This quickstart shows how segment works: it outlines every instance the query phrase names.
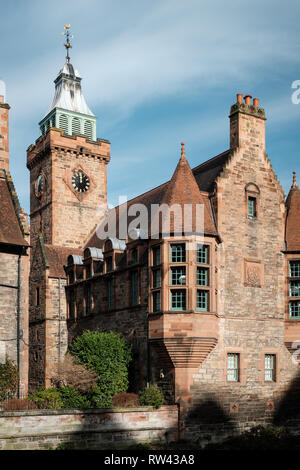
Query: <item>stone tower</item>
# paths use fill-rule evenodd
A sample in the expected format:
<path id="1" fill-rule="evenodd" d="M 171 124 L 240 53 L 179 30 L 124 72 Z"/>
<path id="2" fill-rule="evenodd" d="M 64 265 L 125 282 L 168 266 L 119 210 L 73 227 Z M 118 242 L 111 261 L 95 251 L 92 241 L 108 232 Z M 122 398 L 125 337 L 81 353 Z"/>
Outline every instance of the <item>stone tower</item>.
<path id="1" fill-rule="evenodd" d="M 64 264 L 67 256 L 82 247 L 89 234 L 107 209 L 107 165 L 110 160 L 110 144 L 107 140 L 96 138 L 96 118 L 87 105 L 81 90 L 81 77 L 70 61 L 68 53 L 66 62 L 55 80 L 55 95 L 49 111 L 40 122 L 40 136 L 35 143 L 27 149 L 27 166 L 30 172 L 30 198 L 31 240 L 32 250 L 30 280 L 30 381 L 37 386 L 50 384 L 49 380 L 66 348 L 67 340 L 64 324 L 66 316 L 65 295 L 64 286 L 66 277 L 63 269 L 58 271 L 56 267 Z M 67 34 L 67 51 L 70 46 Z"/>

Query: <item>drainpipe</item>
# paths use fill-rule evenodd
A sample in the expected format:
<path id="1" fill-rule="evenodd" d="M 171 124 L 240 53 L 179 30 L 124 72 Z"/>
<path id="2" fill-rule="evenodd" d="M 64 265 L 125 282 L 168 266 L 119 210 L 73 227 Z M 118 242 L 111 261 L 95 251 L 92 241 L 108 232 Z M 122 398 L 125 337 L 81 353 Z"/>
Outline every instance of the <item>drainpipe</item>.
<path id="1" fill-rule="evenodd" d="M 58 351 L 59 355 L 58 360 L 58 367 L 60 367 L 61 353 L 61 280 L 59 277 L 58 281 L 58 285 L 59 293 L 58 298 L 59 322 L 59 345 Z"/>
<path id="2" fill-rule="evenodd" d="M 21 300 L 20 292 L 21 284 L 21 256 L 19 253 L 18 258 L 18 272 L 17 293 L 17 360 L 18 378 L 17 397 L 20 398 L 20 330 L 20 314 L 21 304 L 20 306 Z"/>

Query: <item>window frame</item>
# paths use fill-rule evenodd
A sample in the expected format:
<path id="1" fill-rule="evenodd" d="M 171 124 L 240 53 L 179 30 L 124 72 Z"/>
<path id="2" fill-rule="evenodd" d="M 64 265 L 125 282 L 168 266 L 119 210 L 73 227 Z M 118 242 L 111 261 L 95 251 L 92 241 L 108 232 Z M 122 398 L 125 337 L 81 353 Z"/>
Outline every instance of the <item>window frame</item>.
<path id="1" fill-rule="evenodd" d="M 241 363 L 240 353 L 238 352 L 227 352 L 226 359 L 226 376 L 227 382 L 232 383 L 240 383 L 240 361 Z M 229 367 L 229 362 L 230 356 L 235 356 L 236 360 L 236 367 L 230 368 Z M 236 378 L 232 379 L 230 378 L 229 371 L 236 371 Z"/>

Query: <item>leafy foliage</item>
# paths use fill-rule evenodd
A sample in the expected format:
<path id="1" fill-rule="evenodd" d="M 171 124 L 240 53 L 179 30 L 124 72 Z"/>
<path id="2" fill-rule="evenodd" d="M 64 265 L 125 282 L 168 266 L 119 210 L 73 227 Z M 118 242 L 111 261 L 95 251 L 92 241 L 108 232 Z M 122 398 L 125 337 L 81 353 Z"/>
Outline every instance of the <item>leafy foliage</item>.
<path id="1" fill-rule="evenodd" d="M 48 389 L 41 389 L 36 392 L 35 392 L 28 396 L 28 399 L 36 404 L 39 409 L 55 409 L 62 408 L 63 406 L 63 401 L 60 394 L 59 390 L 54 388 L 50 388 Z"/>
<path id="2" fill-rule="evenodd" d="M 145 390 L 140 393 L 140 404 L 143 406 L 151 406 L 157 409 L 161 407 L 163 405 L 164 401 L 164 397 L 161 391 L 156 384 L 151 384 L 150 386 L 144 389 Z"/>
<path id="3" fill-rule="evenodd" d="M 5 363 L 0 365 L 0 402 L 6 399 L 14 396 L 17 390 L 18 382 L 18 373 L 17 368 L 11 360 L 7 359 Z"/>
<path id="4" fill-rule="evenodd" d="M 294 436 L 290 434 L 286 428 L 275 426 L 265 426 L 259 425 L 244 433 L 238 436 L 230 438 L 219 444 L 210 444 L 204 450 L 282 450 L 299 450 L 299 436 Z"/>
<path id="5" fill-rule="evenodd" d="M 100 408 L 112 406 L 112 397 L 119 393 L 126 392 L 128 388 L 128 366 L 131 359 L 131 348 L 120 335 L 114 332 L 107 333 L 103 332 L 85 330 L 82 335 L 76 338 L 74 342 L 70 345 L 70 352 L 77 358 L 79 363 L 86 366 L 89 369 L 97 373 L 98 378 L 98 382 L 90 396 L 92 406 Z"/>
<path id="6" fill-rule="evenodd" d="M 73 387 L 62 387 L 58 389 L 62 403 L 62 408 L 69 409 L 78 409 L 91 408 L 91 404 L 87 397 L 81 393 Z"/>
<path id="7" fill-rule="evenodd" d="M 113 407 L 124 408 L 138 407 L 139 405 L 139 396 L 133 393 L 119 393 L 112 398 L 112 403 Z"/>

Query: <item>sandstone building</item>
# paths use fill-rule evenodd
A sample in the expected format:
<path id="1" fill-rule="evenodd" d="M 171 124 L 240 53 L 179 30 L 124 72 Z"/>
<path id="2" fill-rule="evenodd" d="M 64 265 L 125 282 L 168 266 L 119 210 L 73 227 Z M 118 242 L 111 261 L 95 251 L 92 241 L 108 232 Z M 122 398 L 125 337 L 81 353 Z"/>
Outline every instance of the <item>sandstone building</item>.
<path id="1" fill-rule="evenodd" d="M 27 394 L 28 382 L 28 286 L 29 264 L 29 228 L 27 224 L 27 218 L 20 206 L 9 170 L 9 111 L 10 107 L 5 101 L 4 96 L 0 96 L 0 363 L 5 363 L 7 358 L 13 361 L 18 366 L 19 374 L 18 395 Z"/>
<path id="2" fill-rule="evenodd" d="M 49 386 L 70 341 L 85 329 L 113 330 L 121 333 L 133 344 L 134 358 L 131 372 L 135 391 L 139 390 L 148 382 L 155 382 L 162 388 L 168 403 L 181 402 L 186 418 L 186 437 L 204 432 L 200 425 L 222 422 L 230 426 L 275 416 L 298 377 L 298 365 L 295 359 L 295 343 L 300 337 L 300 192 L 294 175 L 292 187 L 286 200 L 265 149 L 265 113 L 258 100 L 239 94 L 230 111 L 230 149 L 190 169 L 183 143 L 180 158 L 171 180 L 116 208 L 107 217 L 107 193 L 106 170 L 110 160 L 110 142 L 96 137 L 96 119 L 84 100 L 81 89 L 81 76 L 68 60 L 55 79 L 55 96 L 50 110 L 40 123 L 40 137 L 27 151 L 27 166 L 30 172 L 31 250 L 29 316 L 30 346 L 29 373 L 30 387 Z M 137 204 L 151 212 L 153 205 L 177 206 L 184 220 L 186 204 L 192 208 L 192 223 L 189 231 L 182 234 L 173 213 L 170 218 L 170 234 L 164 232 L 164 218 L 158 216 L 158 232 L 150 238 L 150 226 L 132 228 Z M 99 239 L 99 222 L 103 226 L 116 216 L 116 234 Z M 203 231 L 199 233 L 195 224 L 195 207 L 202 206 Z M 124 236 L 123 220 L 126 214 L 128 230 Z"/>

